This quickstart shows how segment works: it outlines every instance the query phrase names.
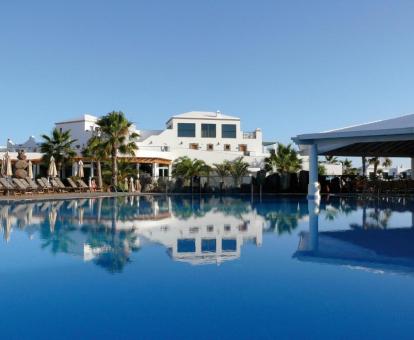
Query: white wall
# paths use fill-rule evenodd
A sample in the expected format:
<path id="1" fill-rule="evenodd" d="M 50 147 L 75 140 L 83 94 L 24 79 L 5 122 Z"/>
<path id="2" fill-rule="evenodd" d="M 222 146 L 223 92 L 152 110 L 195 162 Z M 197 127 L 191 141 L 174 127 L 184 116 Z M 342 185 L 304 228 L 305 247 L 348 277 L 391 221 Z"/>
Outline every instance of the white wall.
<path id="1" fill-rule="evenodd" d="M 217 120 L 207 119 L 187 119 L 173 118 L 171 122 L 172 129 L 167 129 L 157 135 L 152 135 L 145 140 L 138 143 L 138 146 L 142 149 L 148 149 L 159 150 L 166 145 L 175 158 L 186 156 L 203 160 L 208 164 L 219 163 L 225 160 L 232 160 L 243 155 L 246 161 L 254 165 L 260 164 L 265 156 L 262 147 L 262 133 L 260 129 L 255 130 L 256 138 L 243 138 L 243 132 L 240 128 L 240 120 L 222 120 L 218 118 Z M 196 137 L 178 137 L 177 128 L 178 123 L 196 123 Z M 216 138 L 205 138 L 201 137 L 201 123 L 212 124 L 216 124 Z M 236 138 L 221 138 L 221 124 L 236 124 Z M 247 156 L 238 149 L 240 144 L 246 145 L 249 155 Z M 200 147 L 196 150 L 190 149 L 190 143 L 196 143 Z M 214 151 L 207 150 L 207 144 L 213 144 Z M 230 151 L 224 151 L 224 144 L 230 144 Z"/>

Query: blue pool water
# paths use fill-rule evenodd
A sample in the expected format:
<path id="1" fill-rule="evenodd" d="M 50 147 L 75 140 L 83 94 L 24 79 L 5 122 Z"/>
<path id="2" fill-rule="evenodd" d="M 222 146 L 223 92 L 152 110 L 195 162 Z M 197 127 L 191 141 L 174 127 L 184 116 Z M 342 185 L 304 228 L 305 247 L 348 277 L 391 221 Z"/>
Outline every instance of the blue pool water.
<path id="1" fill-rule="evenodd" d="M 3 236 L 0 246 L 0 338 L 160 338 L 164 339 L 341 338 L 412 338 L 414 323 L 414 237 L 413 219 L 414 202 L 404 199 L 365 199 L 329 197 L 318 206 L 302 197 L 264 197 L 261 203 L 256 197 L 252 203 L 249 197 L 171 197 L 159 196 L 0 204 L 0 220 Z"/>

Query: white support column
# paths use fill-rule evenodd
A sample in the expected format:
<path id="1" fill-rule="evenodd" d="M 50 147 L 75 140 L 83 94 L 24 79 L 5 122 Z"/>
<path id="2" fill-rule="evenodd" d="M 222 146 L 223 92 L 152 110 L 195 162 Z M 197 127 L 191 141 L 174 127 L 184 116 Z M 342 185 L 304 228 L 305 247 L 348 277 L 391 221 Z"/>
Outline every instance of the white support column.
<path id="1" fill-rule="evenodd" d="M 413 179 L 414 181 L 414 157 L 412 158 L 411 159 L 411 179 Z"/>
<path id="2" fill-rule="evenodd" d="M 317 145 L 313 143 L 310 147 L 309 154 L 309 176 L 308 195 L 308 199 L 320 199 L 320 185 L 318 181 L 318 154 Z"/>
<path id="3" fill-rule="evenodd" d="M 172 164 L 169 164 L 168 167 L 168 180 L 171 180 L 172 178 Z"/>
<path id="4" fill-rule="evenodd" d="M 153 163 L 152 166 L 152 177 L 155 179 L 159 178 L 158 177 L 158 163 Z"/>
<path id="5" fill-rule="evenodd" d="M 140 173 L 139 175 L 140 171 L 140 165 L 138 162 L 136 165 L 137 176 L 138 180 L 140 177 Z"/>
<path id="6" fill-rule="evenodd" d="M 94 176 L 94 163 L 95 162 L 91 161 L 90 166 L 91 167 L 90 176 L 92 179 Z"/>

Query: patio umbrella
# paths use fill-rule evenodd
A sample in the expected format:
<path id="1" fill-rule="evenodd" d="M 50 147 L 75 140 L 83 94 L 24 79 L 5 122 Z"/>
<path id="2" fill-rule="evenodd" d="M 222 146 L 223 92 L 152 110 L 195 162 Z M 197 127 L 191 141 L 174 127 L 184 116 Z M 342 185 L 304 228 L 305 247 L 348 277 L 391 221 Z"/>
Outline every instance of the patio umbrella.
<path id="1" fill-rule="evenodd" d="M 125 176 L 124 183 L 126 190 L 129 190 L 129 184 L 127 176 L 126 178 Z"/>
<path id="2" fill-rule="evenodd" d="M 139 178 L 137 179 L 136 180 L 135 185 L 136 191 L 140 192 L 141 190 L 141 186 Z"/>
<path id="3" fill-rule="evenodd" d="M 4 177 L 6 173 L 6 162 L 5 158 L 6 156 L 4 155 L 1 161 L 1 169 L 0 174 Z"/>
<path id="4" fill-rule="evenodd" d="M 53 156 L 50 159 L 50 161 L 48 169 L 48 176 L 51 177 L 57 177 L 57 172 L 55 160 Z"/>
<path id="5" fill-rule="evenodd" d="M 8 153 L 7 151 L 5 157 L 7 158 L 5 159 L 6 165 L 6 173 L 5 175 L 9 177 L 11 177 L 13 175 L 12 170 L 11 159 Z"/>
<path id="6" fill-rule="evenodd" d="M 78 176 L 82 178 L 84 177 L 84 165 L 82 161 L 83 160 L 79 160 L 78 165 Z"/>
<path id="7" fill-rule="evenodd" d="M 134 180 L 131 176 L 130 180 L 130 184 L 129 191 L 133 193 L 134 191 L 135 193 L 135 189 Z"/>
<path id="8" fill-rule="evenodd" d="M 31 179 L 33 179 L 33 170 L 32 163 L 29 159 L 28 164 L 28 177 Z"/>

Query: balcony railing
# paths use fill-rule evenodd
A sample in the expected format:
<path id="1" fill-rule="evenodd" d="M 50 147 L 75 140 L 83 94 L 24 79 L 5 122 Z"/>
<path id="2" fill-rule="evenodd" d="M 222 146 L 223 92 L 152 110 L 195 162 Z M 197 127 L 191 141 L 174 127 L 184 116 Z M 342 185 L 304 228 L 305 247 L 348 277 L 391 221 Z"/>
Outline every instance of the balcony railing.
<path id="1" fill-rule="evenodd" d="M 243 139 L 256 139 L 256 132 L 244 132 L 243 135 Z"/>
<path id="2" fill-rule="evenodd" d="M 159 151 L 165 152 L 169 152 L 170 151 L 170 147 L 165 145 L 166 146 L 152 145 L 139 145 L 138 148 L 142 150 Z"/>

